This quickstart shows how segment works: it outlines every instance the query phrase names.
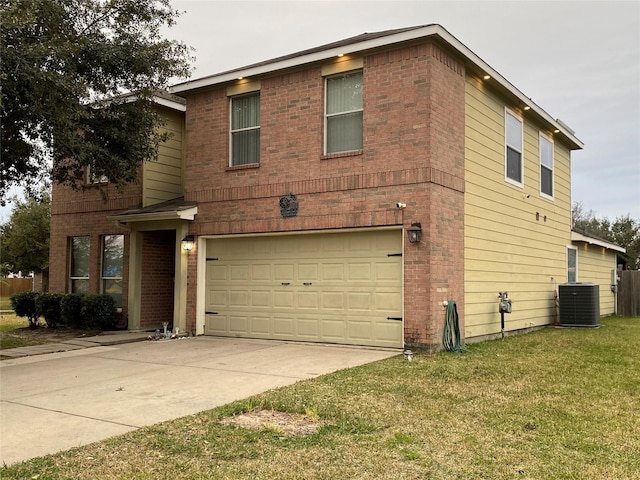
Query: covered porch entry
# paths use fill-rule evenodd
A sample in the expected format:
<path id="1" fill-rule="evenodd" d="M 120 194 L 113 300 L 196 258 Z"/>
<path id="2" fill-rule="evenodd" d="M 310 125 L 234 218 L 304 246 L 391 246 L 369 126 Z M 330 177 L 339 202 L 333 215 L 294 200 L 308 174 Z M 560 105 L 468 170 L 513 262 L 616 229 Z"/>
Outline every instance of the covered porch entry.
<path id="1" fill-rule="evenodd" d="M 163 328 L 163 323 L 167 322 L 169 328 L 179 328 L 182 332 L 186 331 L 186 296 L 188 252 L 182 248 L 182 240 L 188 233 L 189 222 L 193 221 L 197 212 L 195 204 L 178 199 L 144 208 L 130 210 L 113 218 L 129 229 L 128 293 L 127 312 L 129 330 L 151 331 Z"/>

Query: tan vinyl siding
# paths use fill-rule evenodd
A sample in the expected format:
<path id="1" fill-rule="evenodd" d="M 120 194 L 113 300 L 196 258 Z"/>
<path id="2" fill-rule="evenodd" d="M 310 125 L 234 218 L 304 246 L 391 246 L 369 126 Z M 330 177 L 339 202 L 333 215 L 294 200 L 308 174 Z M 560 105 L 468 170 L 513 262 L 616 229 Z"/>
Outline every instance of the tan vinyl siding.
<path id="1" fill-rule="evenodd" d="M 507 106 L 523 120 L 524 188 L 505 182 L 505 103 L 485 89 L 481 81 L 469 78 L 466 83 L 465 174 L 465 335 L 467 339 L 500 332 L 500 315 L 498 311 L 498 291 L 508 291 L 513 304 L 513 313 L 505 315 L 505 330 L 514 330 L 552 323 L 555 319 L 555 293 L 558 285 L 566 280 L 566 247 L 570 242 L 570 155 L 568 149 L 557 142 L 554 143 L 554 199 L 542 198 L 539 192 L 539 128 L 528 119 L 526 114 L 511 105 Z"/>
<path id="2" fill-rule="evenodd" d="M 611 280 L 611 270 L 617 269 L 617 256 L 615 251 L 606 249 L 600 246 L 583 243 L 575 243 L 574 245 L 577 249 L 578 281 L 599 284 L 600 308 L 600 315 L 606 315 L 614 313 L 614 295 L 610 288 Z"/>
<path id="3" fill-rule="evenodd" d="M 159 203 L 183 196 L 183 168 L 184 126 L 183 113 L 164 111 L 166 125 L 162 128 L 172 134 L 169 140 L 159 146 L 157 161 L 145 162 L 143 169 L 143 207 Z"/>

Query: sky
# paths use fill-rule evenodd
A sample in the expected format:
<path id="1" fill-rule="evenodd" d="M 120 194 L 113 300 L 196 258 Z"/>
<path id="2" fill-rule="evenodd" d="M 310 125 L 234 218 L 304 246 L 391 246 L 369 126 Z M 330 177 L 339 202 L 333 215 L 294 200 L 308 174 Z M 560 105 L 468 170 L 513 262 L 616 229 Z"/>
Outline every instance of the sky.
<path id="1" fill-rule="evenodd" d="M 640 221 L 640 1 L 444 1 L 341 1 L 319 0 L 263 1 L 171 0 L 172 7 L 183 12 L 175 26 L 163 32 L 168 38 L 181 41 L 195 49 L 194 71 L 191 78 L 195 79 L 369 32 L 436 23 L 441 25 L 554 118 L 558 118 L 568 125 L 585 145 L 583 150 L 572 152 L 572 202 L 581 202 L 584 211 L 592 210 L 598 218 L 606 217 L 611 220 L 627 214 Z M 0 209 L 0 222 L 8 220 L 7 211 Z"/>
<path id="2" fill-rule="evenodd" d="M 568 125 L 585 145 L 584 149 L 572 152 L 572 202 L 581 202 L 585 211 L 592 210 L 598 218 L 606 217 L 612 220 L 626 214 L 640 221 L 640 2 L 636 1 L 460 1 L 330 1 L 326 0 L 254 1 L 171 0 L 172 7 L 185 12 L 178 19 L 178 24 L 164 33 L 170 38 L 179 40 L 195 48 L 195 70 L 191 78 L 195 79 L 369 32 L 436 23 L 441 25 L 554 118 L 558 118 Z"/>

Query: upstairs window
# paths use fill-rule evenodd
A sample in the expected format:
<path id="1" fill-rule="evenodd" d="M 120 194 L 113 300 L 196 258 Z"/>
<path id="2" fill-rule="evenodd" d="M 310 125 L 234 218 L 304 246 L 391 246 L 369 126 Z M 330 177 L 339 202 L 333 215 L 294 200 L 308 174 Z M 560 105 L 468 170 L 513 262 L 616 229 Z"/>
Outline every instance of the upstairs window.
<path id="1" fill-rule="evenodd" d="M 523 128 L 521 120 L 508 110 L 505 110 L 505 136 L 506 140 L 505 151 L 505 177 L 506 181 L 510 182 L 522 187 L 524 183 L 523 180 Z"/>
<path id="2" fill-rule="evenodd" d="M 115 302 L 117 308 L 122 308 L 122 286 L 123 268 L 124 246 L 124 235 L 106 235 L 102 238 L 101 271 L 101 293 L 109 295 L 114 298 Z"/>
<path id="3" fill-rule="evenodd" d="M 88 293 L 89 289 L 89 255 L 90 239 L 87 235 L 80 237 L 71 237 L 70 242 L 69 291 L 72 293 Z"/>
<path id="4" fill-rule="evenodd" d="M 108 183 L 108 178 L 104 175 L 97 176 L 91 171 L 91 167 L 87 165 L 86 170 L 86 183 L 89 184 L 93 184 Z"/>
<path id="5" fill-rule="evenodd" d="M 258 92 L 252 94 L 244 95 L 231 98 L 231 110 L 230 143 L 231 147 L 230 158 L 230 165 L 233 166 L 253 164 L 258 164 L 260 160 L 260 96 Z"/>
<path id="6" fill-rule="evenodd" d="M 325 132 L 325 153 L 330 154 L 334 153 L 361 150 L 363 146 L 363 76 L 362 71 L 349 73 L 326 78 Z"/>
<path id="7" fill-rule="evenodd" d="M 554 174 L 553 176 L 554 169 L 553 144 L 550 139 L 541 133 L 540 134 L 539 146 L 540 154 L 540 192 L 542 196 L 553 198 L 554 192 Z"/>

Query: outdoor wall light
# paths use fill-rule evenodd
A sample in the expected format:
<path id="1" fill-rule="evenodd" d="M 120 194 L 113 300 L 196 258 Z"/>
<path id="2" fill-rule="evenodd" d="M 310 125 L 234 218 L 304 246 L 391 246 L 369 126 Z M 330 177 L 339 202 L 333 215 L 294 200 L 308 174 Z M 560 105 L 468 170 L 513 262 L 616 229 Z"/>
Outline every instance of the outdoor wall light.
<path id="1" fill-rule="evenodd" d="M 407 232 L 408 238 L 410 243 L 416 243 L 420 242 L 422 236 L 422 232 L 421 223 L 417 222 L 411 223 L 411 227 L 407 228 Z"/>
<path id="2" fill-rule="evenodd" d="M 192 235 L 187 235 L 181 240 L 182 245 L 182 249 L 188 252 L 192 250 L 194 246 L 194 236 Z"/>

